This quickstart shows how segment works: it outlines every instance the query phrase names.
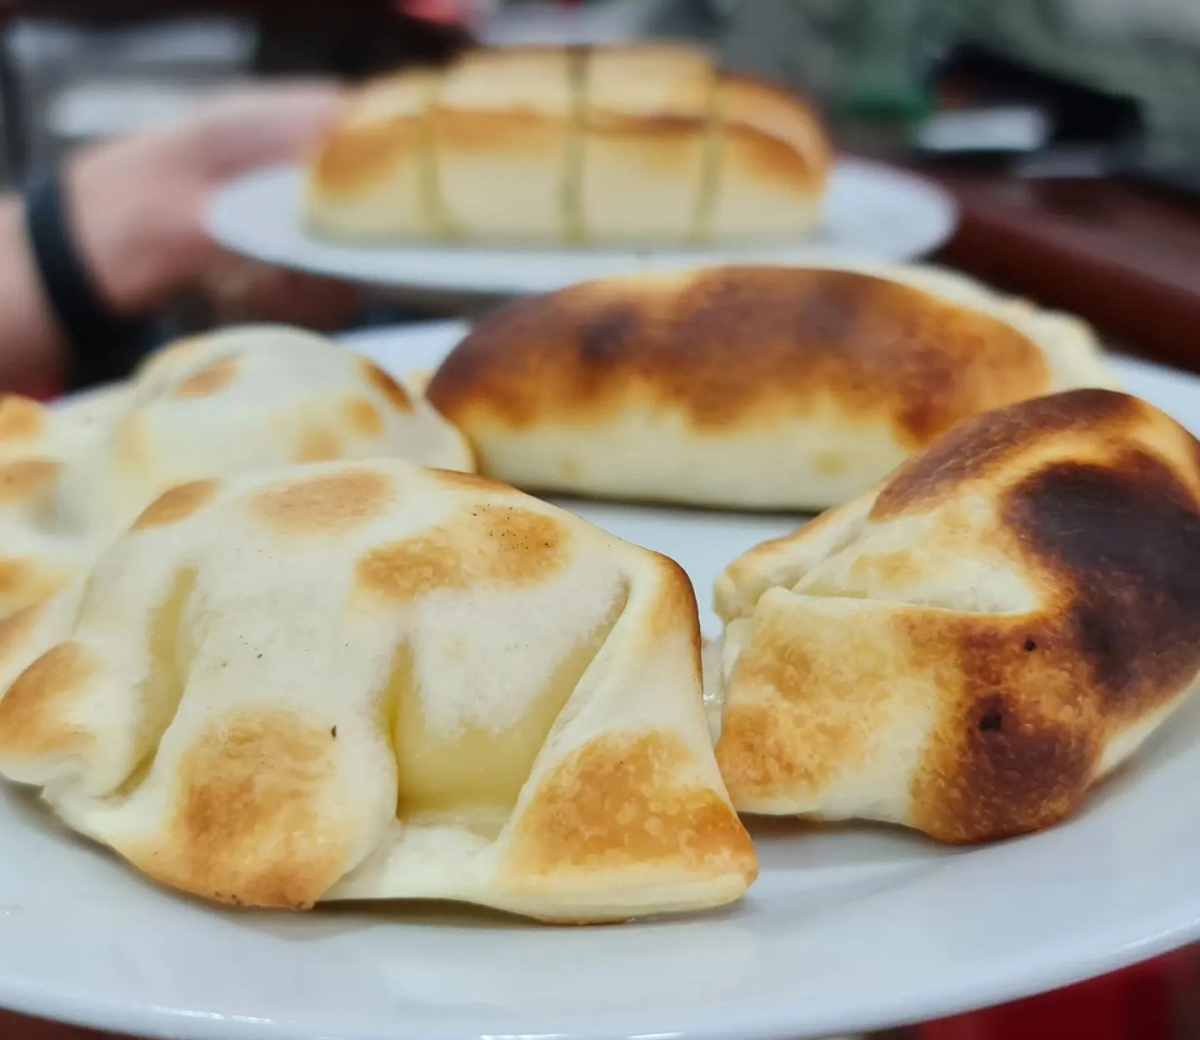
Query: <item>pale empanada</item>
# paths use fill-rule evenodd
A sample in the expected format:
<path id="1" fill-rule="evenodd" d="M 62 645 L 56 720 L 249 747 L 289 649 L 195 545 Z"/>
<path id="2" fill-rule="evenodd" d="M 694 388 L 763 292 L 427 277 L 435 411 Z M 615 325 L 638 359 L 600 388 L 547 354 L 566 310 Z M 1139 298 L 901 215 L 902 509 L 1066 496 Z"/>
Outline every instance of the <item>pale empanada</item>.
<path id="1" fill-rule="evenodd" d="M 749 509 L 821 509 L 865 491 L 902 461 L 966 416 L 1053 391 L 1113 383 L 1085 324 L 1000 297 L 963 278 L 923 268 L 837 268 L 727 267 L 676 274 L 642 274 L 600 281 L 510 303 L 479 322 L 442 365 L 429 386 L 429 399 L 472 440 L 484 473 L 522 487 L 616 499 L 643 499 Z"/>
<path id="2" fill-rule="evenodd" d="M 149 360 L 130 381 L 51 410 L 18 396 L 0 399 L 0 617 L 57 589 L 157 496 L 175 484 L 206 477 L 246 472 L 296 461 L 395 456 L 446 468 L 471 469 L 473 460 L 463 438 L 425 402 L 371 363 L 314 334 L 278 326 L 250 326 L 182 341 Z"/>
<path id="3" fill-rule="evenodd" d="M 261 906 L 306 907 L 320 900 L 434 897 L 475 902 L 552 920 L 587 921 L 712 906 L 738 899 L 756 874 L 755 854 L 721 784 L 701 703 L 697 610 L 687 577 L 668 559 L 610 537 L 575 516 L 484 479 L 389 460 L 307 466 L 228 481 L 206 480 L 174 488 L 151 505 L 87 576 L 45 603 L 17 613 L 0 626 L 0 773 L 40 787 L 54 810 L 74 828 L 110 846 L 153 879 L 210 899 Z"/>
<path id="4" fill-rule="evenodd" d="M 721 672 L 711 685 L 724 691 L 724 720 L 717 756 L 736 807 L 743 811 L 837 819 L 858 817 L 901 823 L 953 842 L 992 839 L 1048 826 L 1076 810 L 1090 786 L 1127 758 L 1192 690 L 1200 668 L 1200 444 L 1167 416 L 1135 398 L 1103 390 L 1080 390 L 1030 401 L 965 421 L 871 492 L 817 519 L 790 537 L 765 543 L 733 563 L 717 583 L 717 607 L 726 624 Z"/>

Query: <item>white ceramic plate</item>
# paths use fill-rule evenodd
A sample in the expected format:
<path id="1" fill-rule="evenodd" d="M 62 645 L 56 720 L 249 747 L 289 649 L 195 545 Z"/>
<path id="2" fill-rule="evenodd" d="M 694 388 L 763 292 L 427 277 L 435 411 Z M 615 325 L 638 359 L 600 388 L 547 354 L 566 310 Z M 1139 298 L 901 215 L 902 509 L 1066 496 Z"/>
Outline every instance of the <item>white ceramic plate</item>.
<path id="1" fill-rule="evenodd" d="M 444 905 L 376 905 L 293 914 L 216 909 L 153 887 L 106 853 L 69 835 L 26 797 L 6 791 L 0 799 L 0 1005 L 110 1029 L 209 1040 L 397 1040 L 485 1038 L 782 1040 L 925 1019 L 1014 998 L 1117 968 L 1200 937 L 1200 829 L 1194 803 L 1200 784 L 1200 708 L 1200 701 L 1182 710 L 1130 765 L 1095 793 L 1080 816 L 1048 832 L 979 849 L 948 849 L 901 830 L 867 826 L 817 827 L 782 821 L 753 826 L 764 869 L 745 901 L 719 912 L 608 927 L 554 928 Z M 622 535 L 672 554 L 689 570 L 705 603 L 709 584 L 723 563 L 758 540 L 792 528 L 789 518 L 573 503 L 570 508 Z M 352 344 L 399 372 L 436 363 L 463 327 L 448 323 L 354 338 Z M 1185 420 L 1200 418 L 1200 379 L 1131 361 L 1120 362 L 1128 387 Z"/>
<path id="2" fill-rule="evenodd" d="M 423 243 L 382 247 L 356 247 L 323 242 L 306 234 L 300 220 L 302 172 L 294 166 L 259 169 L 234 181 L 218 192 L 208 214 L 208 231 L 222 246 L 246 255 L 288 267 L 378 285 L 490 294 L 513 294 L 550 291 L 583 280 L 643 269 L 666 269 L 725 262 L 796 263 L 826 255 L 867 255 L 876 259 L 911 260 L 934 249 L 949 237 L 955 227 L 955 207 L 948 194 L 928 181 L 877 163 L 842 158 L 835 168 L 819 225 L 812 236 L 797 243 L 687 249 L 511 248 Z"/>

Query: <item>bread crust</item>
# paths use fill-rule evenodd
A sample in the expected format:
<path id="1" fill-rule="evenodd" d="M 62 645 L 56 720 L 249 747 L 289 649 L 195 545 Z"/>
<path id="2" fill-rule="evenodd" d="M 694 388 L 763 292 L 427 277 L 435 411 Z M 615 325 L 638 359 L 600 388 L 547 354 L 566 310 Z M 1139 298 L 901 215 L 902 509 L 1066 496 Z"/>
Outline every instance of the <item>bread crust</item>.
<path id="1" fill-rule="evenodd" d="M 329 136 L 310 170 L 306 202 L 308 223 L 317 234 L 354 241 L 414 236 L 504 241 L 673 242 L 802 234 L 812 225 L 828 174 L 830 150 L 823 128 L 807 102 L 782 87 L 717 69 L 706 51 L 679 43 L 583 49 L 536 47 L 469 52 L 444 70 L 402 74 L 370 84 Z"/>

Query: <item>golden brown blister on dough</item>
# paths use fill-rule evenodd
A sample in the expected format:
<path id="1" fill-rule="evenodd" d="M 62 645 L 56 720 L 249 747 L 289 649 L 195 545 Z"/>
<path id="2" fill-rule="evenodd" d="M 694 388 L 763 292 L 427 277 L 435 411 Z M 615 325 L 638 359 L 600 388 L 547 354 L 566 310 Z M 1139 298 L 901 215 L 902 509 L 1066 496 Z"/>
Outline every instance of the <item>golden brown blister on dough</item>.
<path id="1" fill-rule="evenodd" d="M 383 419 L 377 408 L 367 399 L 355 396 L 347 399 L 342 407 L 351 430 L 360 436 L 371 438 L 378 437 L 383 433 L 384 427 Z"/>
<path id="2" fill-rule="evenodd" d="M 220 487 L 221 481 L 214 479 L 206 479 L 179 485 L 167 491 L 148 506 L 133 524 L 131 530 L 135 531 L 174 524 L 186 519 L 203 508 L 214 498 Z"/>
<path id="3" fill-rule="evenodd" d="M 79 643 L 67 642 L 54 646 L 25 669 L 0 700 L 0 753 L 11 758 L 29 758 L 64 752 L 83 751 L 92 741 L 93 735 L 71 719 L 72 710 L 78 702 L 87 681 L 99 671 L 99 664 L 92 652 Z M 21 625 L 29 624 L 29 614 Z"/>
<path id="4" fill-rule="evenodd" d="M 396 490 L 385 475 L 369 469 L 352 469 L 287 481 L 262 489 L 251 496 L 248 503 L 253 516 L 278 534 L 295 535 L 335 534 L 354 529 L 377 519 L 395 500 Z"/>
<path id="5" fill-rule="evenodd" d="M 0 596 L 8 609 L 16 609 L 42 602 L 64 587 L 70 580 L 71 570 L 66 566 L 56 566 L 35 558 L 0 558 Z"/>
<path id="6" fill-rule="evenodd" d="M 360 589 L 390 601 L 410 601 L 437 589 L 465 589 L 473 587 L 515 586 L 545 581 L 567 562 L 567 539 L 562 526 L 554 517 L 513 506 L 487 504 L 454 516 L 451 520 L 405 540 L 371 549 L 356 565 L 356 582 Z"/>
<path id="7" fill-rule="evenodd" d="M 377 390 L 382 393 L 395 410 L 402 413 L 410 413 L 413 409 L 412 399 L 404 387 L 388 373 L 371 361 L 363 359 L 361 363 L 363 372 L 367 382 Z"/>
<path id="8" fill-rule="evenodd" d="M 194 742 L 178 765 L 175 804 L 162 842 L 124 850 L 136 867 L 164 883 L 207 898 L 266 907 L 302 908 L 313 905 L 343 872 L 350 848 L 347 837 L 329 813 L 327 800 L 336 789 L 335 741 L 328 728 L 310 726 L 287 712 L 258 711 L 220 720 Z"/>
<path id="9" fill-rule="evenodd" d="M 14 503 L 29 500 L 45 489 L 57 475 L 60 469 L 60 463 L 46 458 L 28 458 L 0 464 L 0 504 Z"/>
<path id="10" fill-rule="evenodd" d="M 692 874 L 717 875 L 740 869 L 749 884 L 758 872 L 751 841 L 734 812 L 710 787 L 692 787 L 679 779 L 692 756 L 676 738 L 650 732 L 638 735 L 598 737 L 567 757 L 540 786 L 519 821 L 509 869 L 532 885 L 539 876 L 619 868 L 665 866 Z"/>
<path id="11" fill-rule="evenodd" d="M 15 441 L 31 440 L 43 433 L 46 427 L 44 409 L 34 400 L 13 394 L 0 395 L 0 445 Z"/>
<path id="12" fill-rule="evenodd" d="M 210 396 L 224 389 L 232 383 L 237 376 L 240 366 L 240 360 L 235 357 L 228 357 L 214 362 L 193 373 L 176 385 L 173 396 L 184 398 L 197 398 Z"/>
<path id="13" fill-rule="evenodd" d="M 0 620 L 0 665 L 4 664 L 26 641 L 31 636 L 43 614 L 45 609 L 44 603 L 36 603 L 22 608 Z"/>
<path id="14" fill-rule="evenodd" d="M 301 433 L 295 457 L 296 462 L 305 463 L 326 462 L 335 460 L 342 456 L 342 443 L 336 433 L 322 425 L 308 424 Z"/>
<path id="15" fill-rule="evenodd" d="M 930 635 L 928 653 L 901 641 L 899 652 L 907 655 L 899 661 L 893 638 L 906 632 L 904 619 L 886 618 L 879 625 L 813 618 L 802 628 L 785 612 L 764 617 L 737 662 L 734 680 L 739 694 L 728 704 L 716 753 L 719 766 L 736 806 L 742 798 L 761 804 L 762 800 L 785 796 L 813 797 L 841 773 L 856 770 L 874 752 L 872 727 L 906 710 L 904 693 L 896 691 L 892 676 L 927 670 L 936 660 L 937 636 Z"/>

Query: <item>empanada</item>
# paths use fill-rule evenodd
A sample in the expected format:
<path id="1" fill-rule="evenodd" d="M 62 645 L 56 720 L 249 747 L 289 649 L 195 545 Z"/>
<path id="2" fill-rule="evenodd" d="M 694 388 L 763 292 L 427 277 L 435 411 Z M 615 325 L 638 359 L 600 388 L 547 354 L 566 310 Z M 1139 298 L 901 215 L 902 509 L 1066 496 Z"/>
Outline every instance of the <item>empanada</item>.
<path id="1" fill-rule="evenodd" d="M 57 589 L 157 496 L 174 485 L 196 479 L 247 472 L 297 461 L 396 456 L 446 468 L 473 469 L 470 451 L 461 435 L 426 403 L 373 364 L 316 335 L 282 326 L 247 326 L 182 341 L 148 360 L 131 380 L 52 410 L 13 395 L 0 401 L 0 617 Z"/>
<path id="2" fill-rule="evenodd" d="M 429 386 L 429 399 L 472 440 L 483 472 L 520 487 L 622 500 L 640 499 L 747 509 L 822 509 L 865 491 L 906 458 L 966 416 L 1052 391 L 1113 382 L 1088 328 L 1075 319 L 1004 299 L 963 278 L 919 268 L 844 269 L 764 267 L 724 267 L 678 274 L 641 274 L 599 281 L 512 302 L 482 319 L 446 359 Z"/>
<path id="3" fill-rule="evenodd" d="M 720 781 L 702 705 L 697 614 L 689 580 L 671 560 L 608 536 L 571 514 L 481 478 L 387 460 L 306 466 L 227 481 L 205 480 L 174 488 L 152 504 L 85 577 L 54 597 L 0 623 L 0 774 L 38 787 L 59 816 L 162 883 L 211 899 L 258 906 L 307 907 L 320 900 L 430 897 L 470 901 L 551 920 L 590 921 L 719 905 L 740 897 L 757 872 L 755 854 Z"/>
<path id="4" fill-rule="evenodd" d="M 724 713 L 717 758 L 738 810 L 834 819 L 867 818 L 905 824 L 951 843 L 993 839 L 1046 827 L 1078 809 L 1089 787 L 1124 761 L 1196 686 L 1200 661 L 1200 443 L 1167 416 L 1134 397 L 1102 390 L 1082 390 L 1033 400 L 966 420 L 867 494 L 811 522 L 794 535 L 763 544 L 731 564 L 716 586 L 717 610 L 726 623 L 721 670 L 709 685 L 723 691 Z"/>

